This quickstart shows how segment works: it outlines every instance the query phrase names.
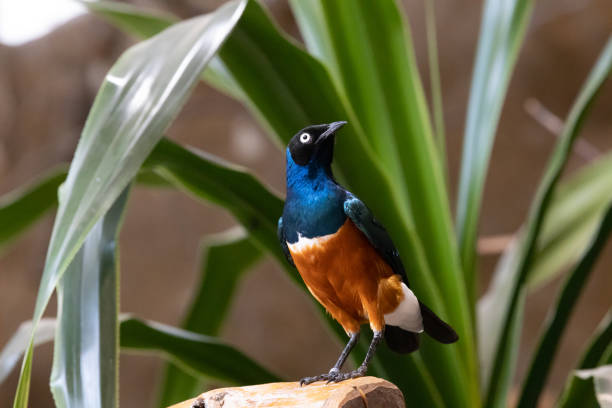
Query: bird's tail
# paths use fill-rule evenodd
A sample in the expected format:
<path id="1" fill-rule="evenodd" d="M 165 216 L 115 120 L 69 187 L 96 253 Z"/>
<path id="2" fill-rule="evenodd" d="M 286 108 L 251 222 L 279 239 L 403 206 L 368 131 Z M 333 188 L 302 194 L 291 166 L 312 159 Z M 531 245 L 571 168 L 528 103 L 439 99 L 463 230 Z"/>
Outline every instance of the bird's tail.
<path id="1" fill-rule="evenodd" d="M 384 335 L 386 343 L 392 351 L 402 354 L 406 354 L 418 350 L 420 344 L 419 335 L 420 334 L 404 330 L 397 326 L 386 325 Z"/>
<path id="2" fill-rule="evenodd" d="M 425 305 L 419 301 L 420 308 L 423 322 L 423 330 L 432 338 L 442 343 L 446 344 L 455 343 L 458 339 L 458 335 L 450 326 L 442 320 L 432 311 Z M 419 337 L 419 333 L 408 331 L 396 326 L 386 325 L 384 334 L 386 343 L 391 350 L 401 354 L 406 354 L 418 350 L 420 344 Z"/>
<path id="3" fill-rule="evenodd" d="M 445 344 L 455 343 L 458 339 L 458 336 L 452 327 L 442 320 L 432 311 L 425 305 L 419 301 L 419 304 L 423 321 L 423 326 L 424 330 L 429 336 L 438 341 Z"/>

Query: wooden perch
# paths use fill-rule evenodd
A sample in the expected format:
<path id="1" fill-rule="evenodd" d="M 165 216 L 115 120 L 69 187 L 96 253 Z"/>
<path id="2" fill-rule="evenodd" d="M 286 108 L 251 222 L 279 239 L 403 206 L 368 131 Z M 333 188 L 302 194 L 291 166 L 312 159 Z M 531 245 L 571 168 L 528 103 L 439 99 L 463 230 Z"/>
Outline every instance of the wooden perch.
<path id="1" fill-rule="evenodd" d="M 400 390 L 390 382 L 376 377 L 364 377 L 333 384 L 327 384 L 320 382 L 301 387 L 298 382 L 272 383 L 242 387 L 224 388 L 213 390 L 202 394 L 196 398 L 179 403 L 168 408 L 269 408 L 273 407 L 298 408 L 405 408 L 404 398 Z"/>

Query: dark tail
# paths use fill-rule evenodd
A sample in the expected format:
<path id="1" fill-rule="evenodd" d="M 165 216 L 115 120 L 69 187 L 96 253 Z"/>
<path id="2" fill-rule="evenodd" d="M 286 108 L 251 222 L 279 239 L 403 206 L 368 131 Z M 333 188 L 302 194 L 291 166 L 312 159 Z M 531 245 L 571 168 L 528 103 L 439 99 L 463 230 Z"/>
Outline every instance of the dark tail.
<path id="1" fill-rule="evenodd" d="M 442 320 L 432 311 L 425 305 L 419 301 L 423 322 L 424 330 L 429 336 L 438 341 L 445 344 L 455 343 L 458 339 L 458 336 L 454 329 Z"/>
<path id="2" fill-rule="evenodd" d="M 438 341 L 445 344 L 455 343 L 458 339 L 458 335 L 448 324 L 443 321 L 423 303 L 419 302 L 423 321 L 424 330 L 429 336 Z M 386 342 L 389 348 L 397 353 L 404 354 L 410 353 L 418 350 L 420 344 L 419 335 L 420 334 L 404 330 L 396 326 L 386 325 L 384 334 Z"/>
<path id="3" fill-rule="evenodd" d="M 395 352 L 402 354 L 410 353 L 417 350 L 420 344 L 419 339 L 419 334 L 417 333 L 406 331 L 396 326 L 386 325 L 384 334 L 386 342 L 389 348 Z"/>

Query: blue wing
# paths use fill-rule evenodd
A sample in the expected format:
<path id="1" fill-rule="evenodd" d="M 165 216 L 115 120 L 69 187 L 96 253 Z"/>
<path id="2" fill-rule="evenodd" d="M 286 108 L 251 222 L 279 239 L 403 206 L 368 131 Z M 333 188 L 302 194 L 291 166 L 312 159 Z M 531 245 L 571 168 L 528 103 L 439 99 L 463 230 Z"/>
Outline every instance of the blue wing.
<path id="1" fill-rule="evenodd" d="M 409 286 L 408 281 L 403 264 L 395 247 L 388 233 L 382 224 L 374 217 L 372 213 L 363 202 L 351 194 L 347 198 L 344 203 L 344 212 L 367 238 L 371 245 L 375 248 L 378 253 L 389 265 L 395 273 L 400 275 L 405 284 Z"/>
<path id="2" fill-rule="evenodd" d="M 294 267 L 295 267 L 295 265 L 290 253 L 284 233 L 282 222 L 282 217 L 280 217 L 278 221 L 277 231 L 277 235 L 281 245 L 281 247 L 286 258 L 289 263 Z"/>

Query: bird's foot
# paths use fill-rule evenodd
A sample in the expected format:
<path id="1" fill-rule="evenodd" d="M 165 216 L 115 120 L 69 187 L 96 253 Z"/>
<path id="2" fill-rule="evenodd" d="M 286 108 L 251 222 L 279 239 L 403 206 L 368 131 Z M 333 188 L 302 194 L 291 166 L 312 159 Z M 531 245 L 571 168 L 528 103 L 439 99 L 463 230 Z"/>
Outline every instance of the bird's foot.
<path id="1" fill-rule="evenodd" d="M 359 367 L 359 368 L 350 372 L 346 373 L 342 373 L 336 369 L 332 369 L 329 373 L 323 374 L 316 376 L 310 377 L 306 377 L 300 380 L 300 384 L 301 386 L 310 384 L 319 381 L 326 381 L 327 384 L 332 383 L 337 383 L 346 380 L 365 376 L 366 371 L 366 367 Z"/>
<path id="2" fill-rule="evenodd" d="M 330 373 L 325 373 L 327 374 L 323 374 L 315 376 L 302 378 L 300 381 L 300 386 L 308 385 L 319 381 L 326 381 L 330 379 Z"/>
<path id="3" fill-rule="evenodd" d="M 346 373 L 342 373 L 338 371 L 332 374 L 330 371 L 331 377 L 327 381 L 327 383 L 336 383 L 350 379 L 362 377 L 366 374 L 366 368 L 362 366 L 355 370 Z"/>

